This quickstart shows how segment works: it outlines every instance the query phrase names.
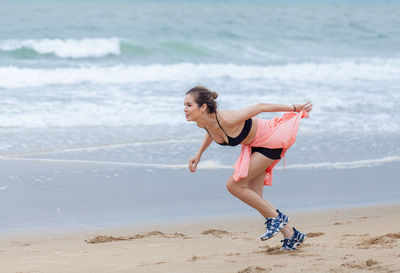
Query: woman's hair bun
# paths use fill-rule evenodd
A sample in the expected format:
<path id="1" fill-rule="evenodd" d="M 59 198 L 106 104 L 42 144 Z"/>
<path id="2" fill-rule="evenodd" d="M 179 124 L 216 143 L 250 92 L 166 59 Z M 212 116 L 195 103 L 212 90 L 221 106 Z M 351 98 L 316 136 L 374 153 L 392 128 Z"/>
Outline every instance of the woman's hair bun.
<path id="1" fill-rule="evenodd" d="M 217 92 L 211 91 L 211 94 L 214 100 L 218 98 L 218 93 Z"/>

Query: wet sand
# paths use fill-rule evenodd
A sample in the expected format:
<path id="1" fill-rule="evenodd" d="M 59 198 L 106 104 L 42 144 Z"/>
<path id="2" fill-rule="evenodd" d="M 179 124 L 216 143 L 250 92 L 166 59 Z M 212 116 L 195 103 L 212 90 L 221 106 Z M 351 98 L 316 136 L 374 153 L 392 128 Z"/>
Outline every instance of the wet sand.
<path id="1" fill-rule="evenodd" d="M 392 205 L 291 213 L 291 224 L 308 235 L 305 244 L 297 250 L 289 252 L 280 250 L 282 236 L 280 234 L 264 243 L 258 239 L 264 228 L 262 217 L 253 217 L 246 218 L 210 220 L 128 228 L 72 232 L 12 233 L 2 234 L 0 240 L 0 256 L 1 272 L 8 273 L 49 272 L 98 272 L 222 272 L 249 273 L 266 272 L 400 272 L 400 204 Z"/>

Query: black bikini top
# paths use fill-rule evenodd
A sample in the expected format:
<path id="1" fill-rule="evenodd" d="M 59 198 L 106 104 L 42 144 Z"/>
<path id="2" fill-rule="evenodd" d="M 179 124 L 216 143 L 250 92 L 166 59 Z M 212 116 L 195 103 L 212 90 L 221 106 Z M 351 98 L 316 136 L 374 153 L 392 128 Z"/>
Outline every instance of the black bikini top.
<path id="1" fill-rule="evenodd" d="M 239 135 L 237 137 L 233 138 L 226 134 L 226 133 L 220 124 L 218 118 L 216 113 L 216 119 L 219 126 L 227 137 L 228 139 L 228 143 L 225 142 L 221 143 L 215 142 L 220 145 L 224 145 L 235 146 L 240 144 L 248 135 L 251 129 L 252 125 L 252 120 L 251 118 L 246 120 L 243 128 Z M 209 135 L 211 136 L 211 135 L 206 128 L 205 128 Z"/>

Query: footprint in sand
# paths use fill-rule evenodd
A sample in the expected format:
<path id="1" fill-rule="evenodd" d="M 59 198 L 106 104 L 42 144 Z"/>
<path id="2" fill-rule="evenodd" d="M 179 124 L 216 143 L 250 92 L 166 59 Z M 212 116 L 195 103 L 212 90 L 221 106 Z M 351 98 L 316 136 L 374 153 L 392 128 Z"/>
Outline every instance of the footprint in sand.
<path id="1" fill-rule="evenodd" d="M 252 252 L 255 253 L 260 253 L 270 255 L 281 255 L 287 253 L 284 251 L 282 251 L 280 246 L 271 247 L 269 246 L 263 246 L 259 248 L 265 248 L 265 250 L 255 251 Z"/>
<path id="2" fill-rule="evenodd" d="M 384 235 L 370 238 L 364 239 L 358 244 L 356 245 L 362 248 L 379 247 L 392 247 L 396 240 L 400 239 L 400 232 L 396 232 L 398 233 L 388 233 Z"/>
<path id="3" fill-rule="evenodd" d="M 228 231 L 215 229 L 209 229 L 204 231 L 200 234 L 205 235 L 213 235 L 213 236 L 221 238 L 224 235 L 229 235 L 230 233 Z"/>
<path id="4" fill-rule="evenodd" d="M 318 237 L 326 234 L 322 232 L 311 232 L 306 234 L 308 238 Z"/>
<path id="5" fill-rule="evenodd" d="M 194 262 L 198 260 L 202 260 L 207 259 L 207 256 L 198 256 L 194 255 L 189 259 L 187 260 L 190 262 Z"/>
<path id="6" fill-rule="evenodd" d="M 185 234 L 179 233 L 166 234 L 160 231 L 153 231 L 143 234 L 137 234 L 130 236 L 121 236 L 117 237 L 111 236 L 98 235 L 91 239 L 85 240 L 87 243 L 91 244 L 104 243 L 109 242 L 122 241 L 146 238 L 152 236 L 157 236 L 167 238 L 179 238 L 186 239 L 188 238 Z"/>
<path id="7" fill-rule="evenodd" d="M 253 267 L 250 266 L 246 268 L 237 272 L 238 273 L 258 273 L 263 272 L 263 273 L 269 270 L 264 268 L 263 268 L 259 266 Z"/>
<path id="8" fill-rule="evenodd" d="M 341 267 L 348 267 L 348 268 L 364 270 L 365 269 L 373 269 L 371 268 L 375 266 L 380 263 L 379 262 L 370 258 L 370 259 L 366 260 L 368 261 L 362 262 L 350 262 L 341 264 Z"/>

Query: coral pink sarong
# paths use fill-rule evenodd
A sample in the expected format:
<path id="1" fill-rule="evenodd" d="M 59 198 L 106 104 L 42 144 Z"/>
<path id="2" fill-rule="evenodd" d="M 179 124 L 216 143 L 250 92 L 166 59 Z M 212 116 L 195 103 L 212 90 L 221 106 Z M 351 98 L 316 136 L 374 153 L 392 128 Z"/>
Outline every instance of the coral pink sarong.
<path id="1" fill-rule="evenodd" d="M 234 167 L 233 179 L 238 182 L 242 177 L 247 177 L 250 165 L 251 147 L 264 147 L 272 149 L 279 148 L 283 149 L 281 156 L 282 159 L 286 152 L 295 141 L 299 124 L 302 118 L 308 118 L 308 113 L 304 110 L 298 113 L 292 112 L 284 113 L 282 117 L 277 117 L 271 120 L 263 120 L 256 118 L 258 122 L 258 127 L 253 141 L 247 145 L 243 145 L 239 156 L 233 167 Z M 264 185 L 272 186 L 272 171 L 275 166 L 280 160 L 277 160 L 266 169 L 266 173 L 264 181 Z"/>

